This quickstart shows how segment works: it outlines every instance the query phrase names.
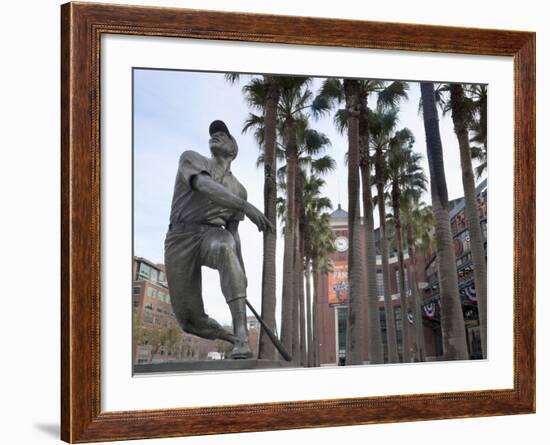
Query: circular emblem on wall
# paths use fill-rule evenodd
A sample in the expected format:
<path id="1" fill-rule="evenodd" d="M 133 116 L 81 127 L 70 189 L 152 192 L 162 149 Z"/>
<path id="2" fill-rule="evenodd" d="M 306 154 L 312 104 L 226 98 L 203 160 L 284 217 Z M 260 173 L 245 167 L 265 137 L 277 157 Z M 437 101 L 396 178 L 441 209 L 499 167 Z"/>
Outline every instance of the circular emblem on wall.
<path id="1" fill-rule="evenodd" d="M 348 248 L 348 240 L 347 238 L 343 236 L 340 236 L 335 239 L 335 246 L 337 250 L 337 251 L 342 252 L 346 251 Z"/>

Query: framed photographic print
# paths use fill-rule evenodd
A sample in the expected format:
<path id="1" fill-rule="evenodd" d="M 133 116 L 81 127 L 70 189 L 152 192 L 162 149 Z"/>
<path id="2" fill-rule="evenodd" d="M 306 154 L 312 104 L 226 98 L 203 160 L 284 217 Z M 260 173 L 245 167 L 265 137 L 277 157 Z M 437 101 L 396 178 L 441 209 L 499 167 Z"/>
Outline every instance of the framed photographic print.
<path id="1" fill-rule="evenodd" d="M 70 443 L 528 413 L 535 410 L 535 33 L 116 5 L 68 3 L 62 6 L 62 439 Z"/>

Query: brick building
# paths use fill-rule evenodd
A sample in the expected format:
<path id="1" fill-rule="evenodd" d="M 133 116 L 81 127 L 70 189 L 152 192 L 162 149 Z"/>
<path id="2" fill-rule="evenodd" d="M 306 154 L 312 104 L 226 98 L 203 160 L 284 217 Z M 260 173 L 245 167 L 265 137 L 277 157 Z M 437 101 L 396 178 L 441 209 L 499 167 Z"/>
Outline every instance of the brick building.
<path id="1" fill-rule="evenodd" d="M 144 258 L 134 256 L 133 268 L 132 304 L 133 308 L 133 360 L 134 364 L 143 363 L 158 363 L 170 361 L 179 361 L 207 359 L 208 353 L 219 349 L 223 349 L 223 345 L 185 333 L 181 329 L 172 310 L 164 265 L 154 263 Z"/>
<path id="2" fill-rule="evenodd" d="M 166 278 L 164 265 L 154 263 L 142 257 L 134 257 L 132 274 L 133 274 L 132 296 L 133 318 L 133 364 L 152 363 L 160 363 L 170 361 L 204 360 L 211 359 L 223 359 L 231 350 L 231 345 L 220 340 L 212 341 L 188 334 L 182 331 L 176 319 L 171 306 L 168 284 Z M 248 322 L 249 338 L 254 355 L 257 355 L 259 336 L 259 328 L 258 323 L 253 317 L 249 317 Z M 224 326 L 227 330 L 232 330 L 232 326 Z"/>
<path id="3" fill-rule="evenodd" d="M 470 238 L 465 215 L 465 206 L 464 197 L 449 201 L 451 225 L 458 277 L 459 290 L 462 306 L 469 352 L 471 360 L 482 358 L 481 344 L 474 277 L 474 272 L 470 249 Z M 435 253 L 427 260 L 425 270 L 427 283 L 423 289 L 423 315 L 424 325 L 429 327 L 432 334 L 429 338 L 433 343 L 426 342 L 427 355 L 436 359 L 443 355 L 440 324 L 439 281 Z M 477 200 L 485 250 L 487 249 L 487 180 L 483 180 L 477 187 Z"/>
<path id="4" fill-rule="evenodd" d="M 345 361 L 347 318 L 347 299 L 348 279 L 347 272 L 348 250 L 348 214 L 339 206 L 331 215 L 331 224 L 336 237 L 335 242 L 336 252 L 331 256 L 333 271 L 327 275 L 321 277 L 318 287 L 317 313 L 319 326 L 320 360 L 321 365 L 330 365 L 341 364 Z M 481 358 L 481 348 L 474 278 L 470 249 L 470 241 L 464 213 L 464 197 L 449 201 L 451 223 L 459 282 L 459 291 L 462 303 L 468 346 L 471 359 Z M 440 360 L 443 355 L 440 322 L 439 295 L 436 257 L 434 252 L 429 258 L 418 252 L 416 259 L 416 272 L 417 284 L 422 302 L 422 315 L 426 360 Z M 395 251 L 389 255 L 390 287 L 396 323 L 399 353 L 402 354 L 402 324 L 403 320 L 399 295 L 399 269 L 397 255 Z M 387 357 L 385 314 L 383 298 L 384 292 L 381 265 L 381 257 L 377 254 L 377 281 L 382 337 L 384 344 L 384 352 Z M 480 222 L 486 245 L 487 235 L 487 181 L 483 180 L 477 187 Z M 409 290 L 408 255 L 405 249 L 404 255 L 405 267 L 405 287 Z M 366 295 L 366 265 L 363 261 L 361 294 Z M 380 233 L 375 229 L 375 239 L 378 250 Z M 361 248 L 364 249 L 364 232 L 361 230 Z M 365 304 L 364 319 L 366 328 L 368 318 Z M 365 357 L 368 357 L 368 342 L 365 341 Z"/>
<path id="5" fill-rule="evenodd" d="M 331 224 L 336 237 L 335 242 L 336 252 L 331 255 L 333 266 L 333 271 L 327 275 L 321 277 L 319 285 L 317 307 L 319 323 L 320 361 L 321 365 L 328 365 L 343 364 L 345 359 L 347 320 L 347 299 L 348 277 L 347 273 L 348 251 L 348 213 L 339 206 L 331 215 Z M 390 276 L 390 288 L 396 321 L 397 334 L 399 350 L 402 354 L 401 330 L 401 308 L 398 290 L 399 286 L 399 268 L 396 252 L 390 252 L 389 262 Z M 387 355 L 385 324 L 383 279 L 381 264 L 381 256 L 377 254 L 377 282 L 382 335 L 385 353 Z M 420 289 L 424 288 L 424 256 L 419 254 L 416 259 L 417 278 L 423 277 L 417 282 Z M 361 294 L 366 295 L 366 265 L 363 261 Z M 408 287 L 408 266 L 409 260 L 408 253 L 404 251 L 405 273 L 405 286 Z M 363 258 L 365 254 L 364 231 L 361 229 L 361 246 Z M 366 327 L 368 318 L 366 304 L 364 304 L 364 318 Z M 377 247 L 379 243 L 379 229 L 374 231 Z M 365 357 L 368 357 L 368 342 L 365 341 Z"/>

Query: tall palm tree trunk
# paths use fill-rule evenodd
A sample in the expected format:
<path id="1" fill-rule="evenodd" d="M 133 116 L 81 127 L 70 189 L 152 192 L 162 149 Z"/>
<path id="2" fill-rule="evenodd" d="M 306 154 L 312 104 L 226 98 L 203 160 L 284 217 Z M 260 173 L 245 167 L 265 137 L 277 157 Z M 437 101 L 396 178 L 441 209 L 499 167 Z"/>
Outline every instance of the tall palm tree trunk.
<path id="1" fill-rule="evenodd" d="M 294 275 L 294 288 L 293 293 L 294 297 L 293 308 L 294 306 L 293 317 L 293 355 L 296 365 L 302 365 L 305 358 L 305 345 L 304 341 L 305 331 L 305 317 L 303 279 L 303 251 L 304 247 L 303 240 L 303 227 L 304 229 L 303 218 L 305 217 L 302 202 L 302 173 L 298 167 L 296 174 L 294 201 L 295 232 Z"/>
<path id="2" fill-rule="evenodd" d="M 266 103 L 264 123 L 264 136 L 265 140 L 264 155 L 264 213 L 274 226 L 275 231 L 263 231 L 263 256 L 262 279 L 262 292 L 261 315 L 263 319 L 273 332 L 276 332 L 276 244 L 277 236 L 276 229 L 277 225 L 276 204 L 277 194 L 276 173 L 277 169 L 276 148 L 276 138 L 277 106 L 279 98 L 279 89 L 275 78 L 271 76 L 265 76 L 266 90 Z M 258 358 L 274 360 L 277 356 L 275 348 L 262 326 L 260 333 Z"/>
<path id="3" fill-rule="evenodd" d="M 361 127 L 360 148 L 360 168 L 362 184 L 362 195 L 364 214 L 364 227 L 366 250 L 367 305 L 368 323 L 367 328 L 368 356 L 370 364 L 379 364 L 384 362 L 384 357 L 380 323 L 379 304 L 376 274 L 376 249 L 374 237 L 374 231 L 373 208 L 370 175 L 371 172 L 368 145 L 368 129 L 366 125 Z"/>
<path id="4" fill-rule="evenodd" d="M 281 336 L 281 340 L 286 349 L 294 354 L 293 345 L 293 341 L 294 331 L 293 327 L 294 299 L 294 283 L 295 269 L 294 265 L 296 245 L 295 226 L 296 228 L 295 207 L 295 189 L 297 166 L 297 147 L 295 122 L 289 119 L 284 124 L 284 141 L 286 150 L 287 164 L 287 173 L 286 184 L 287 190 L 286 215 L 284 239 L 283 274 L 282 299 Z"/>
<path id="5" fill-rule="evenodd" d="M 483 238 L 480 223 L 474 173 L 472 166 L 471 151 L 468 132 L 466 111 L 464 107 L 464 93 L 461 84 L 451 84 L 451 105 L 454 130 L 458 138 L 460 155 L 465 204 L 465 213 L 468 225 L 473 266 L 480 327 L 481 342 L 483 358 L 487 357 L 487 275 L 486 259 Z"/>
<path id="6" fill-rule="evenodd" d="M 458 288 L 458 279 L 450 223 L 448 203 L 448 198 L 443 159 L 443 152 L 439 128 L 439 121 L 436 108 L 433 83 L 427 82 L 421 82 L 421 95 L 430 174 L 430 183 L 438 269 L 439 279 L 441 314 L 441 326 L 444 356 L 445 360 L 468 360 L 468 355 L 463 314 Z"/>
<path id="7" fill-rule="evenodd" d="M 380 225 L 380 240 L 381 260 L 384 294 L 384 301 L 388 354 L 388 359 L 389 363 L 395 363 L 399 362 L 399 358 L 397 342 L 395 317 L 392 300 L 390 285 L 389 261 L 388 246 L 386 234 L 386 217 L 385 206 L 384 185 L 385 181 L 383 177 L 382 164 L 382 152 L 381 148 L 377 148 L 375 161 L 376 179 L 378 205 Z"/>
<path id="8" fill-rule="evenodd" d="M 300 169 L 297 174 L 296 189 L 296 214 L 298 226 L 297 235 L 298 233 L 298 255 L 296 265 L 296 284 L 297 288 L 296 293 L 299 299 L 299 334 L 300 362 L 301 366 L 307 366 L 307 359 L 306 316 L 304 297 L 304 268 L 305 246 L 305 209 L 303 201 L 303 174 Z"/>
<path id="9" fill-rule="evenodd" d="M 301 355 L 301 320 L 303 308 L 302 299 L 303 301 L 303 289 L 300 293 L 300 287 L 302 276 L 302 272 L 300 255 L 301 249 L 301 237 L 299 220 L 300 216 L 300 207 L 301 183 L 299 170 L 296 171 L 296 183 L 294 205 L 295 218 L 294 225 L 294 250 L 293 254 L 294 258 L 293 263 L 293 305 L 292 322 L 293 326 L 292 345 L 292 357 L 296 366 L 301 365 L 302 358 Z"/>
<path id="10" fill-rule="evenodd" d="M 486 151 L 487 149 L 487 96 L 486 94 L 479 100 L 481 101 L 480 108 L 480 123 L 481 131 L 484 136 L 483 139 L 483 144 Z"/>
<path id="11" fill-rule="evenodd" d="M 359 168 L 359 117 L 360 113 L 359 90 L 358 80 L 344 79 L 344 85 L 346 100 L 348 136 L 348 224 L 349 235 L 348 272 L 349 285 L 348 318 L 346 340 L 346 364 L 353 365 L 363 364 L 364 355 L 364 338 L 363 307 L 361 295 L 361 261 L 360 238 L 360 217 L 359 194 L 360 189 Z"/>
<path id="12" fill-rule="evenodd" d="M 305 269 L 304 274 L 306 290 L 306 307 L 307 341 L 307 366 L 309 367 L 314 366 L 313 355 L 313 328 L 312 324 L 313 322 L 311 294 L 311 262 L 309 258 L 306 258 L 305 263 Z"/>
<path id="13" fill-rule="evenodd" d="M 405 269 L 403 249 L 403 239 L 400 210 L 400 195 L 399 184 L 394 182 L 392 186 L 392 204 L 394 216 L 394 221 L 398 254 L 399 278 L 399 289 L 401 309 L 402 332 L 403 362 L 411 362 L 411 357 L 410 351 L 411 343 L 411 332 L 408 319 L 409 305 L 406 293 L 405 278 Z"/>
<path id="14" fill-rule="evenodd" d="M 311 262 L 311 266 L 313 278 L 313 297 L 312 332 L 311 331 L 313 346 L 312 350 L 313 360 L 313 366 L 320 366 L 321 362 L 320 356 L 319 333 L 319 278 L 318 263 L 317 259 L 313 258 Z"/>
<path id="15" fill-rule="evenodd" d="M 299 337 L 301 366 L 307 366 L 307 353 L 306 320 L 306 314 L 304 298 L 304 242 L 303 231 L 300 231 L 299 250 L 299 256 L 297 262 L 297 280 L 298 288 L 297 293 L 299 300 L 300 324 L 300 339 Z"/>
<path id="16" fill-rule="evenodd" d="M 414 240 L 412 226 L 409 222 L 407 225 L 407 240 L 409 259 L 409 287 L 411 290 L 413 306 L 413 321 L 415 334 L 416 352 L 416 361 L 425 361 L 425 343 L 424 332 L 421 308 L 421 300 L 418 288 L 418 282 L 416 264 L 416 252 L 414 246 Z"/>

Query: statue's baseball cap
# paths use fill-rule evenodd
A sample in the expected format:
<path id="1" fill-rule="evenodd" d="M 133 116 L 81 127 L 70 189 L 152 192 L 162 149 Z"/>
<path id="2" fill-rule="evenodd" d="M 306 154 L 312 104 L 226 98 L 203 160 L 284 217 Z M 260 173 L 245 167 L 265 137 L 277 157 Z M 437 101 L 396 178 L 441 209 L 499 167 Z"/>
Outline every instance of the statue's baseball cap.
<path id="1" fill-rule="evenodd" d="M 209 132 L 210 136 L 217 132 L 225 132 L 228 136 L 232 136 L 229 131 L 226 125 L 223 121 L 219 120 L 215 120 L 210 124 L 209 128 Z"/>

